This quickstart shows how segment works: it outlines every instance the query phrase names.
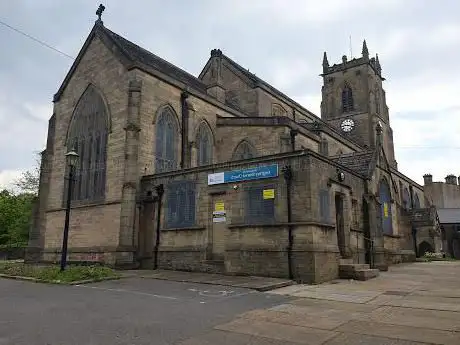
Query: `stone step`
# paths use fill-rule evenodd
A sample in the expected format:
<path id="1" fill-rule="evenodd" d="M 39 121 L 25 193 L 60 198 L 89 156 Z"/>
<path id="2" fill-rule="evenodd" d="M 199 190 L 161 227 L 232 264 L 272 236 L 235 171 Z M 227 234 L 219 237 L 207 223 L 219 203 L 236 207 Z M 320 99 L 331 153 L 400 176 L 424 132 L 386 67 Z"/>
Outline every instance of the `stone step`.
<path id="1" fill-rule="evenodd" d="M 364 281 L 377 277 L 379 274 L 379 270 L 377 269 L 360 269 L 362 270 L 357 270 L 355 273 L 355 280 Z"/>
<path id="2" fill-rule="evenodd" d="M 370 268 L 369 264 L 342 264 L 340 265 L 339 266 L 339 271 L 340 269 L 347 270 L 353 270 L 368 269 Z"/>
<path id="3" fill-rule="evenodd" d="M 344 279 L 366 280 L 375 277 L 375 273 L 380 271 L 376 269 L 370 269 L 369 264 L 340 264 L 339 267 L 339 278 Z"/>
<path id="4" fill-rule="evenodd" d="M 346 264 L 353 264 L 353 259 L 343 259 L 343 258 L 339 260 L 339 265 Z"/>

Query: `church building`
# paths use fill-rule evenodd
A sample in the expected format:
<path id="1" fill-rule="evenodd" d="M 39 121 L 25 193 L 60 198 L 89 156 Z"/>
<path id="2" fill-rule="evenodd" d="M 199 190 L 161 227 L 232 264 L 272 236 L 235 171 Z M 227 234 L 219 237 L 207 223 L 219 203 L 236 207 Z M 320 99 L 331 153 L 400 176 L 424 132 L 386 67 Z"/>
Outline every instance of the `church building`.
<path id="1" fill-rule="evenodd" d="M 340 277 L 341 266 L 366 264 L 383 271 L 391 264 L 413 260 L 419 239 L 414 234 L 425 231 L 432 240 L 437 236 L 436 212 L 424 197 L 423 187 L 398 171 L 381 65 L 378 56 L 371 56 L 364 40 L 362 56 L 331 65 L 325 52 L 322 64 L 322 97 L 320 118 L 231 59 L 219 49 L 213 49 L 200 74 L 195 77 L 106 28 L 99 17 L 65 78 L 54 96 L 54 110 L 49 122 L 46 148 L 42 154 L 39 196 L 27 254 L 27 261 L 54 262 L 60 261 L 68 185 L 72 182 L 68 261 L 93 261 L 116 267 L 181 270 L 290 278 L 309 283 L 319 283 Z M 79 154 L 73 180 L 69 182 L 65 154 L 71 150 Z"/>

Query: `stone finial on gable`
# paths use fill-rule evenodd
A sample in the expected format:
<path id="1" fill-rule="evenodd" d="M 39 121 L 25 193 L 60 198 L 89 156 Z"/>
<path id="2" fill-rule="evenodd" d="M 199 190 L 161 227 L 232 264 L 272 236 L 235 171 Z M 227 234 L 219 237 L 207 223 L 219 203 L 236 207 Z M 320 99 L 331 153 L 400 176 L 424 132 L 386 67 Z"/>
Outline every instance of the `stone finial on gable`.
<path id="1" fill-rule="evenodd" d="M 376 54 L 375 63 L 376 68 L 379 74 L 381 73 L 381 66 L 379 61 L 378 54 Z"/>
<path id="2" fill-rule="evenodd" d="M 369 59 L 369 52 L 367 46 L 366 40 L 363 41 L 362 50 L 362 54 L 363 58 L 368 59 Z"/>
<path id="3" fill-rule="evenodd" d="M 322 65 L 323 67 L 323 73 L 326 73 L 329 67 L 329 63 L 328 61 L 327 54 L 328 53 L 324 52 Z"/>
<path id="4" fill-rule="evenodd" d="M 211 57 L 217 57 L 222 55 L 222 51 L 219 49 L 212 49 L 211 52 Z"/>

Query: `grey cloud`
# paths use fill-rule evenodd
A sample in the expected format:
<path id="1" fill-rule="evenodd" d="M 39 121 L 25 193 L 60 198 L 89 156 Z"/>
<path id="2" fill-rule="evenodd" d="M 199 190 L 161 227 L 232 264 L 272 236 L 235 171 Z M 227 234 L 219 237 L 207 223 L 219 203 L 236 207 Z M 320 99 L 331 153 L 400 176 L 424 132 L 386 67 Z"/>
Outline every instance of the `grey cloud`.
<path id="1" fill-rule="evenodd" d="M 413 0 L 400 2 L 386 10 L 384 5 L 375 5 L 370 0 L 368 6 L 355 9 L 352 4 L 342 14 L 338 13 L 333 21 L 311 20 L 306 13 L 305 20 L 299 20 L 299 10 L 289 1 L 281 12 L 271 9 L 268 1 L 235 1 L 229 2 L 205 0 L 193 3 L 178 0 L 162 1 L 137 1 L 134 6 L 121 1 L 104 1 L 106 9 L 102 19 L 108 27 L 165 59 L 196 75 L 200 72 L 212 48 L 218 48 L 260 77 L 270 82 L 275 81 L 275 72 L 287 66 L 294 68 L 293 62 L 303 59 L 307 67 L 280 89 L 295 99 L 320 95 L 322 54 L 326 49 L 331 63 L 340 62 L 341 56 L 349 53 L 349 35 L 352 34 L 354 55 L 360 55 L 362 38 L 366 38 L 372 55 L 381 50 L 388 33 L 403 28 L 416 28 L 422 35 L 445 23 L 458 23 L 460 3 L 454 0 L 435 2 Z M 0 170 L 24 169 L 34 164 L 34 151 L 42 149 L 46 136 L 46 121 L 24 105 L 31 104 L 43 109 L 51 100 L 68 70 L 72 61 L 0 25 L 0 43 L 2 47 L 0 58 L 0 123 L 6 123 L 8 127 L 0 144 Z M 0 3 L 0 19 L 60 49 L 73 56 L 77 55 L 96 18 L 95 13 L 98 4 L 93 1 L 29 0 L 25 1 L 5 1 Z M 395 81 L 417 75 L 429 69 L 443 75 L 460 72 L 456 63 L 460 57 L 460 48 L 449 47 L 436 51 L 422 45 L 411 47 L 409 42 L 406 50 L 394 58 L 381 56 L 384 73 L 391 80 Z M 390 105 L 390 109 L 402 118 L 414 116 L 409 113 L 400 113 Z M 399 160 L 414 159 L 404 154 Z M 419 118 L 429 118 L 430 114 L 419 114 Z M 321 6 L 316 0 L 311 6 Z M 325 11 L 322 19 L 330 15 Z M 316 7 L 314 13 L 322 13 Z"/>

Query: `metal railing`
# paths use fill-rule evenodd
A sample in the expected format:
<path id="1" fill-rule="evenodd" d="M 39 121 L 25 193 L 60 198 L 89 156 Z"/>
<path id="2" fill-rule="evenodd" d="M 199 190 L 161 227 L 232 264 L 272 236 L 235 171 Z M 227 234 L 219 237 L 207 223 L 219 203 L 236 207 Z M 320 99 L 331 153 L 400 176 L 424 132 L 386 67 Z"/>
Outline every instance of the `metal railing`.
<path id="1" fill-rule="evenodd" d="M 363 249 L 364 251 L 364 255 L 366 255 L 367 249 L 366 241 L 368 241 L 370 245 L 369 246 L 369 252 L 368 250 L 369 256 L 369 264 L 371 269 L 372 267 L 373 269 L 375 260 L 374 259 L 374 240 L 370 238 L 363 236 L 364 244 L 363 242 L 364 247 Z M 358 265 L 360 262 L 359 243 L 360 236 L 357 233 L 356 240 L 356 250 L 358 262 Z"/>

